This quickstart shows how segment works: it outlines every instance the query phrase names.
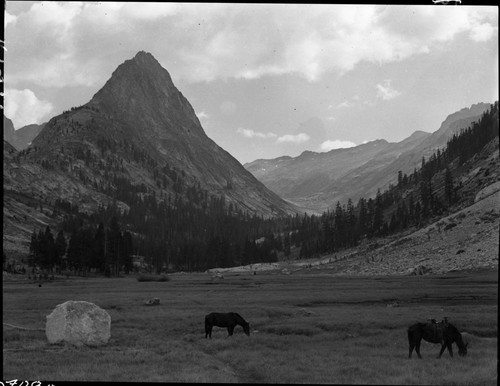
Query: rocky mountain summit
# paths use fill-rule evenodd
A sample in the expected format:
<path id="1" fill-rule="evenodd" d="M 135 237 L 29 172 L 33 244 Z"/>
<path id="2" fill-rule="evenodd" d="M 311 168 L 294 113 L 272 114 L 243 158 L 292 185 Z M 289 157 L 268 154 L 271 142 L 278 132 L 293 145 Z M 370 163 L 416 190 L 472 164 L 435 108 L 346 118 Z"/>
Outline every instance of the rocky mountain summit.
<path id="1" fill-rule="evenodd" d="M 86 164 L 82 171 L 89 180 L 103 181 L 102 168 L 96 167 L 99 163 L 113 167 L 120 165 L 119 177 L 129 179 L 131 185 L 145 184 L 158 195 L 162 194 L 158 180 L 162 179 L 161 188 L 166 192 L 174 193 L 174 179 L 166 170 L 175 170 L 177 175 L 181 175 L 186 186 L 198 185 L 210 194 L 225 196 L 226 200 L 241 208 L 267 217 L 295 213 L 295 209 L 261 184 L 233 157 L 209 138 L 205 133 L 191 105 L 173 83 L 168 71 L 163 68 L 150 53 L 141 51 L 133 58 L 122 63 L 113 73 L 111 77 L 86 105 L 52 119 L 32 145 L 41 149 L 33 156 L 41 162 L 50 153 L 53 163 L 61 152 L 69 150 Z M 165 182 L 170 178 L 171 184 Z"/>
<path id="2" fill-rule="evenodd" d="M 4 143 L 4 251 L 27 251 L 32 230 L 57 225 L 63 218 L 63 213 L 54 206 L 56 201 L 78 206 L 78 211 L 89 214 L 112 204 L 122 211 L 130 209 L 130 202 L 163 202 L 171 206 L 184 202 L 209 202 L 211 197 L 224 200 L 232 210 L 268 218 L 297 213 L 297 209 L 264 186 L 234 158 L 206 135 L 191 105 L 173 83 L 169 74 L 151 54 L 141 51 L 133 58 L 119 65 L 105 84 L 86 105 L 74 107 L 49 120 L 30 146 L 20 152 Z"/>

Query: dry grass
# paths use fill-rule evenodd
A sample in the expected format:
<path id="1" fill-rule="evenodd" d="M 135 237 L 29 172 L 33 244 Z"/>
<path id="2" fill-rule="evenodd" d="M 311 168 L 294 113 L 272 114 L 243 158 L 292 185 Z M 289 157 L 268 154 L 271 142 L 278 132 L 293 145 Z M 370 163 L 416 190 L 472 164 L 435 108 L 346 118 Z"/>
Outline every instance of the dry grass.
<path id="1" fill-rule="evenodd" d="M 4 327 L 3 379 L 35 379 L 57 381 L 95 381 L 255 383 L 480 384 L 497 384 L 497 272 L 442 276 L 441 277 L 369 278 L 341 278 L 325 275 L 225 275 L 224 281 L 214 282 L 205 274 L 173 275 L 169 282 L 139 282 L 133 278 L 111 279 L 81 279 L 48 283 L 41 288 L 31 283 L 4 283 L 4 322 L 32 328 L 44 328 L 45 317 L 58 304 L 68 300 L 85 300 L 95 303 L 109 312 L 112 319 L 111 339 L 108 345 L 98 348 L 76 348 L 64 345 L 49 345 L 43 331 L 25 331 Z M 423 342 L 421 350 L 424 359 L 408 359 L 407 327 L 414 321 L 447 316 L 462 330 L 469 333 L 470 349 L 467 358 L 443 356 L 440 360 L 435 359 L 440 347 Z M 212 311 L 236 311 L 251 323 L 251 337 L 246 337 L 238 326 L 232 338 L 226 338 L 226 329 L 214 328 L 211 341 L 204 338 L 204 315 Z M 158 307 L 144 307 L 144 301 L 154 297 L 162 299 Z M 396 299 L 400 307 L 387 307 Z"/>

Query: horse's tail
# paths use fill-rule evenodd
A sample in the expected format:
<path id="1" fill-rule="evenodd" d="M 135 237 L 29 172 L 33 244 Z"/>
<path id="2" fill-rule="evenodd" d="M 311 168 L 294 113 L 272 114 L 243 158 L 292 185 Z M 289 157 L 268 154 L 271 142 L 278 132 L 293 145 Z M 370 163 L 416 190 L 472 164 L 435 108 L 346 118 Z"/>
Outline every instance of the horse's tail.
<path id="1" fill-rule="evenodd" d="M 210 326 L 211 324 L 209 320 L 209 315 L 208 315 L 206 316 L 205 317 L 205 332 L 207 335 L 210 331 Z"/>

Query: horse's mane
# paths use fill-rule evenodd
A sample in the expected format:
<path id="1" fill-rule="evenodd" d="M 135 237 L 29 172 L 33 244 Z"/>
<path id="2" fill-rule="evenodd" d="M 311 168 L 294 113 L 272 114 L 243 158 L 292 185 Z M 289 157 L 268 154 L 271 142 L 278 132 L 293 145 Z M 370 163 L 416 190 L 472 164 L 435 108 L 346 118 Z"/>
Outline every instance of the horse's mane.
<path id="1" fill-rule="evenodd" d="M 244 318 L 240 315 L 238 313 L 232 312 L 231 313 L 232 315 L 241 320 L 245 322 L 246 322 Z"/>

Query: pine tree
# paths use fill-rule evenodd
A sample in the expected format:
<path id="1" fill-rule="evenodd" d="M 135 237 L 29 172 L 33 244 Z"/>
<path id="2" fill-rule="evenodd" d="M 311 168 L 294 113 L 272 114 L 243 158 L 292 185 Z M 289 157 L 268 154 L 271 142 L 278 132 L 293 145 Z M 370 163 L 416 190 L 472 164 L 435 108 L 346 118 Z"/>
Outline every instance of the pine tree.
<path id="1" fill-rule="evenodd" d="M 346 242 L 345 233 L 345 217 L 343 209 L 339 201 L 337 201 L 334 217 L 334 231 L 335 237 L 334 244 L 334 248 L 337 249 L 345 246 Z"/>
<path id="2" fill-rule="evenodd" d="M 55 264 L 59 265 L 60 268 L 62 261 L 62 259 L 66 253 L 67 245 L 67 243 L 62 230 L 60 230 L 57 235 L 55 242 L 55 249 L 56 253 L 55 255 L 56 259 Z"/>
<path id="3" fill-rule="evenodd" d="M 104 225 L 101 221 L 96 231 L 92 245 L 93 253 L 92 258 L 90 262 L 90 267 L 97 269 L 104 272 L 105 266 L 105 236 L 106 238 L 105 232 Z"/>
<path id="4" fill-rule="evenodd" d="M 67 258 L 70 268 L 75 269 L 80 269 L 82 264 L 81 263 L 81 251 L 82 247 L 81 243 L 81 239 L 79 231 L 75 231 L 71 236 L 68 244 L 67 251 Z"/>
<path id="5" fill-rule="evenodd" d="M 37 260 L 37 256 L 39 255 L 39 251 L 38 236 L 36 232 L 36 230 L 34 230 L 31 237 L 29 257 L 29 264 L 30 266 L 34 266 L 36 264 Z"/>
<path id="6" fill-rule="evenodd" d="M 454 188 L 453 177 L 451 172 L 448 167 L 447 167 L 445 171 L 445 195 L 447 202 L 448 206 L 451 206 L 453 199 L 453 194 Z"/>
<path id="7" fill-rule="evenodd" d="M 429 194 L 430 190 L 429 185 L 429 181 L 425 180 L 421 180 L 420 183 L 420 200 L 422 204 L 422 216 L 426 218 L 429 214 L 431 202 L 431 198 Z"/>
<path id="8" fill-rule="evenodd" d="M 120 264 L 124 266 L 125 272 L 127 274 L 132 270 L 133 262 L 132 263 L 133 248 L 132 237 L 130 232 L 126 231 L 123 235 L 122 240 L 122 247 L 120 248 L 121 258 Z M 159 256 L 159 251 L 158 254 Z"/>
<path id="9" fill-rule="evenodd" d="M 291 242 L 289 232 L 285 232 L 284 241 L 283 240 L 284 248 L 284 253 L 285 257 L 286 257 L 290 256 L 291 252 Z"/>
<path id="10" fill-rule="evenodd" d="M 367 234 L 369 228 L 368 221 L 369 223 L 367 205 L 365 198 L 360 198 L 358 202 L 358 210 L 359 210 L 357 226 L 357 234 L 359 238 L 362 237 Z"/>
<path id="11" fill-rule="evenodd" d="M 398 188 L 401 189 L 402 189 L 403 183 L 403 174 L 401 170 L 399 170 L 398 173 Z"/>
<path id="12" fill-rule="evenodd" d="M 346 228 L 347 240 L 348 246 L 353 246 L 357 243 L 356 228 L 356 219 L 354 206 L 350 197 L 348 200 L 346 212 Z"/>
<path id="13" fill-rule="evenodd" d="M 47 226 L 44 234 L 40 233 L 40 238 L 42 241 L 42 249 L 39 262 L 41 266 L 45 269 L 51 269 L 55 262 L 55 255 L 56 251 L 55 248 L 55 244 L 53 236 L 49 226 Z"/>
<path id="14" fill-rule="evenodd" d="M 376 235 L 380 234 L 382 227 L 384 223 L 383 209 L 382 200 L 382 196 L 380 192 L 380 189 L 378 189 L 375 201 L 374 209 L 373 224 L 373 234 Z"/>
<path id="15" fill-rule="evenodd" d="M 120 267 L 119 265 L 120 259 L 121 233 L 120 227 L 117 220 L 116 216 L 113 216 L 111 222 L 110 227 L 107 233 L 107 246 L 106 257 L 107 259 L 106 264 L 112 267 L 111 273 L 118 276 Z"/>

